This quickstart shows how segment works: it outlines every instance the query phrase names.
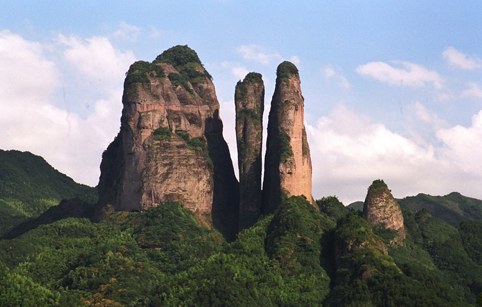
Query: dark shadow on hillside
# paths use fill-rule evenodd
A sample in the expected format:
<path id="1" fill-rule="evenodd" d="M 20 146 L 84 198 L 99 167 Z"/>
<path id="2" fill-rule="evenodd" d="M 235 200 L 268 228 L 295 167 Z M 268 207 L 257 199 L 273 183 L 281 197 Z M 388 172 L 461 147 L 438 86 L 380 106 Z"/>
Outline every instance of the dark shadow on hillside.
<path id="1" fill-rule="evenodd" d="M 35 219 L 29 219 L 16 226 L 3 235 L 0 239 L 13 239 L 27 232 L 40 226 L 40 225 L 49 224 L 59 220 L 71 217 L 78 218 L 91 218 L 94 210 L 94 205 L 82 201 L 82 200 L 75 198 L 77 199 L 63 200 L 56 206 L 51 207 Z"/>

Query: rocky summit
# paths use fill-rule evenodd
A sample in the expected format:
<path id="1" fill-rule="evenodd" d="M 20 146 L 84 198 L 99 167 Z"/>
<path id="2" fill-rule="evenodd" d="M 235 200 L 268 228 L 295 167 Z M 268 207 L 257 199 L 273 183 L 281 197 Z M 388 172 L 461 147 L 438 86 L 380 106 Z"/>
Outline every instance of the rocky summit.
<path id="1" fill-rule="evenodd" d="M 268 126 L 267 149 L 265 160 L 265 168 L 263 188 L 263 214 L 274 212 L 279 205 L 283 196 L 304 195 L 313 205 L 312 190 L 312 167 L 309 147 L 304 122 L 304 99 L 302 95 L 298 70 L 294 64 L 286 61 L 278 65 L 275 91 L 272 100 Z"/>
<path id="2" fill-rule="evenodd" d="M 395 239 L 396 242 L 402 242 L 405 238 L 404 220 L 401 209 L 399 205 L 392 195 L 386 184 L 385 184 L 383 180 L 375 180 L 369 188 L 364 204 L 363 213 L 369 223 L 374 226 L 382 224 L 387 229 L 392 229 L 398 231 L 398 238 Z"/>
<path id="3" fill-rule="evenodd" d="M 99 200 L 101 207 L 111 204 L 116 211 L 139 211 L 171 201 L 179 201 L 186 208 L 200 215 L 212 215 L 213 221 L 220 228 L 237 228 L 238 202 L 238 186 L 228 148 L 222 134 L 223 125 L 219 115 L 219 105 L 211 76 L 204 68 L 196 52 L 186 46 L 174 46 L 160 55 L 152 63 L 141 61 L 132 64 L 126 76 L 122 101 L 123 107 L 120 132 L 103 154 L 99 187 Z"/>
<path id="4" fill-rule="evenodd" d="M 261 74 L 251 72 L 243 80 L 237 83 L 235 93 L 236 131 L 238 154 L 238 158 L 240 193 L 240 204 L 239 219 L 240 229 L 248 228 L 254 224 L 261 214 L 261 179 L 262 163 L 261 159 L 262 147 L 262 123 L 264 107 L 264 96 L 265 92 L 264 85 Z"/>

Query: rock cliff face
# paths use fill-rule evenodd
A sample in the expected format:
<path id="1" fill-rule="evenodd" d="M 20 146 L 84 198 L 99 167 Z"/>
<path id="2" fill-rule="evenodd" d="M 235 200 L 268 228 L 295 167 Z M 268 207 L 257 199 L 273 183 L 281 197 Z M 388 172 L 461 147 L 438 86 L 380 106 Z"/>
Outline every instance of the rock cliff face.
<path id="1" fill-rule="evenodd" d="M 264 214 L 273 212 L 279 206 L 283 193 L 288 196 L 297 195 L 304 195 L 313 205 L 312 192 L 312 169 L 310 151 L 304 124 L 304 103 L 301 91 L 298 70 L 294 64 L 286 61 L 278 65 L 275 91 L 272 99 L 268 125 L 267 150 L 265 160 L 265 170 L 263 188 L 263 206 L 262 210 Z"/>
<path id="2" fill-rule="evenodd" d="M 114 210 L 137 211 L 171 201 L 179 201 L 189 210 L 202 215 L 212 214 L 213 222 L 224 228 L 237 221 L 238 209 L 238 187 L 227 145 L 222 135 L 223 126 L 219 114 L 219 104 L 210 75 L 204 68 L 196 53 L 187 46 L 176 46 L 159 55 L 153 63 L 140 61 L 132 64 L 125 79 L 120 132 L 104 153 L 101 165 L 101 175 L 99 185 L 99 201 L 101 205 L 113 204 Z"/>
<path id="3" fill-rule="evenodd" d="M 264 107 L 264 96 L 265 92 L 263 80 L 261 75 L 257 73 L 249 73 L 242 82 L 237 83 L 235 93 L 236 121 L 236 129 L 238 156 L 240 195 L 239 225 L 240 229 L 248 228 L 254 224 L 261 214 L 261 176 L 262 164 L 261 160 L 262 144 L 262 122 Z"/>
<path id="4" fill-rule="evenodd" d="M 394 240 L 399 242 L 405 238 L 404 222 L 402 213 L 400 207 L 392 195 L 386 184 L 381 180 L 375 180 L 369 188 L 364 205 L 363 212 L 369 223 L 373 225 L 384 224 L 386 229 L 395 229 L 398 233 L 399 239 Z"/>

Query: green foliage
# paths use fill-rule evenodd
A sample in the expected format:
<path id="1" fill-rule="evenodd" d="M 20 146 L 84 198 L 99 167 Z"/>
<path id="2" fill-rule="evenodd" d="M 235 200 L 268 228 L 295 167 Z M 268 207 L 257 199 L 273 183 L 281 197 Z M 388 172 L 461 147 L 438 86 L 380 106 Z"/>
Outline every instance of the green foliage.
<path id="1" fill-rule="evenodd" d="M 238 81 L 236 85 L 235 92 L 235 96 L 236 100 L 245 100 L 247 97 L 247 90 L 246 83 L 241 81 Z"/>
<path id="2" fill-rule="evenodd" d="M 37 217 L 50 208 L 59 204 L 62 199 L 67 199 L 78 198 L 88 203 L 93 203 L 97 202 L 97 190 L 87 186 L 75 183 L 72 179 L 60 173 L 47 163 L 42 157 L 34 155 L 29 152 L 22 152 L 13 150 L 9 151 L 0 150 L 0 237 L 4 235 L 10 230 L 24 222 L 28 222 Z"/>
<path id="3" fill-rule="evenodd" d="M 464 248 L 471 260 L 478 264 L 482 266 L 482 222 L 474 220 L 468 220 L 461 223 L 458 228 Z"/>
<path id="4" fill-rule="evenodd" d="M 432 216 L 428 208 L 415 212 L 402 209 L 407 237 L 402 246 L 388 247 L 389 255 L 385 255 L 383 241 L 390 241 L 392 232 L 371 225 L 356 213 L 350 211 L 335 197 L 326 197 L 317 201 L 320 213 L 302 197 L 283 197 L 282 203 L 272 216 L 263 217 L 253 226 L 240 232 L 232 243 L 226 243 L 218 231 L 209 229 L 209 219 L 186 210 L 177 202 L 163 204 L 141 212 L 109 212 L 101 223 L 93 223 L 87 219 L 93 206 L 80 199 L 51 206 L 49 198 L 42 198 L 45 204 L 31 208 L 13 197 L 0 200 L 0 211 L 12 217 L 34 215 L 48 207 L 44 212 L 10 239 L 0 239 L 0 306 L 333 306 L 465 306 L 478 303 L 477 298 L 482 291 L 482 222 L 472 220 L 463 222 L 456 228 Z M 188 147 L 197 151 L 207 152 L 204 138 L 191 139 L 187 131 L 176 131 Z M 43 178 L 57 183 L 55 175 L 46 179 L 40 176 L 55 174 L 45 168 L 45 174 L 39 174 L 34 163 L 24 170 L 25 177 Z M 19 184 L 3 183 L 3 187 L 13 188 L 10 195 L 19 195 L 16 187 L 26 187 Z M 4 168 L 4 160 L 0 160 L 0 166 L 7 170 L 19 170 L 18 165 Z M 374 183 L 374 189 L 386 189 L 382 181 Z M 159 135 L 173 134 L 166 127 Z M 58 187 L 46 187 L 52 191 L 63 188 L 60 182 Z M 451 201 L 455 201 L 458 195 L 452 195 Z M 35 189 L 26 193 L 36 194 Z M 75 213 L 76 218 L 67 216 Z"/>
<path id="5" fill-rule="evenodd" d="M 292 63 L 288 61 L 285 61 L 280 64 L 279 65 L 277 69 L 277 78 L 286 82 L 287 82 L 291 75 L 292 76 L 299 76 L 299 73 L 297 67 Z"/>
<path id="6" fill-rule="evenodd" d="M 175 67 L 179 66 L 183 66 L 187 64 L 192 62 L 202 64 L 196 52 L 190 48 L 186 45 L 182 46 L 183 45 L 177 45 L 165 51 L 156 58 L 155 62 L 167 63 L 172 65 Z"/>
<path id="7" fill-rule="evenodd" d="M 303 276 L 306 278 L 312 278 L 316 276 L 313 281 L 318 293 L 314 297 L 310 295 L 306 303 L 315 304 L 316 301 L 320 302 L 329 292 L 329 284 L 330 280 L 325 269 L 321 266 L 322 250 L 321 244 L 324 238 L 335 225 L 329 218 L 318 213 L 315 209 L 305 198 L 293 196 L 283 202 L 275 213 L 273 219 L 268 228 L 266 243 L 267 252 L 270 258 L 278 260 L 282 268 L 289 277 L 296 278 Z"/>
<path id="8" fill-rule="evenodd" d="M 384 191 L 388 190 L 388 187 L 383 180 L 379 179 L 377 179 L 373 181 L 373 183 L 369 186 L 368 190 L 368 194 L 377 194 Z"/>
<path id="9" fill-rule="evenodd" d="M 469 219 L 482 220 L 482 200 L 479 200 L 467 197 L 455 192 L 454 192 L 444 196 L 434 196 L 423 194 L 419 194 L 416 196 L 405 198 L 397 201 L 402 208 L 408 209 L 413 211 L 417 211 L 423 208 L 427 209 L 433 216 L 446 222 L 453 226 L 457 226 L 461 222 Z"/>
<path id="10" fill-rule="evenodd" d="M 364 202 L 362 201 L 357 201 L 348 205 L 347 208 L 352 210 L 357 211 L 363 212 Z"/>
<path id="11" fill-rule="evenodd" d="M 153 135 L 153 139 L 157 140 L 161 140 L 170 139 L 173 134 L 172 129 L 170 128 L 163 127 L 161 126 L 154 131 Z"/>
<path id="12" fill-rule="evenodd" d="M 190 87 L 187 81 L 181 74 L 175 73 L 170 73 L 168 76 L 169 79 L 174 87 L 181 86 L 191 95 L 194 95 L 194 93 L 192 89 Z"/>
<path id="13" fill-rule="evenodd" d="M 391 242 L 396 238 L 399 236 L 397 231 L 393 229 L 387 228 L 385 228 L 385 224 L 380 223 L 376 225 L 375 225 L 372 230 L 374 234 L 375 234 L 382 239 L 382 240 L 385 244 L 389 244 Z"/>
<path id="14" fill-rule="evenodd" d="M 243 100 L 247 98 L 247 89 L 246 85 L 249 83 L 255 82 L 262 81 L 262 75 L 258 73 L 253 72 L 249 72 L 246 76 L 243 80 L 244 81 L 238 81 L 236 86 L 235 95 L 236 99 L 239 100 Z"/>
<path id="15" fill-rule="evenodd" d="M 302 197 L 292 197 L 285 202 L 274 215 L 264 218 L 250 228 L 239 232 L 237 240 L 224 247 L 223 251 L 215 255 L 184 272 L 176 274 L 169 282 L 160 284 L 151 300 L 150 306 L 162 305 L 169 306 L 319 306 L 329 290 L 329 277 L 320 265 L 321 247 L 320 241 L 325 235 L 325 231 L 335 225 L 328 218 L 321 215 Z M 288 235 L 292 250 L 291 257 L 292 262 L 289 266 L 281 259 L 285 249 L 282 242 Z M 286 218 L 291 222 L 285 223 Z"/>
<path id="16" fill-rule="evenodd" d="M 183 80 L 188 81 L 192 83 L 200 83 L 204 82 L 204 77 L 206 77 L 210 80 L 212 80 L 212 76 L 205 70 L 196 52 L 190 48 L 186 45 L 184 46 L 178 45 L 167 50 L 157 57 L 154 63 L 167 63 L 172 65 L 179 71 L 181 75 Z M 196 71 L 196 67 L 202 68 L 203 72 Z"/>
<path id="17" fill-rule="evenodd" d="M 186 131 L 177 130 L 176 133 L 178 135 L 184 140 L 188 148 L 192 150 L 207 152 L 207 146 L 203 138 L 197 138 L 191 139 L 189 133 Z"/>
<path id="18" fill-rule="evenodd" d="M 13 307 L 16 306 L 20 307 L 48 306 L 60 306 L 59 303 L 60 294 L 56 291 L 52 291 L 34 282 L 30 278 L 11 271 L 0 261 L 0 306 L 9 306 Z"/>
<path id="19" fill-rule="evenodd" d="M 259 73 L 253 72 L 251 72 L 247 74 L 243 81 L 246 83 L 253 82 L 262 81 L 262 75 Z"/>
<path id="20" fill-rule="evenodd" d="M 466 252 L 459 231 L 454 227 L 434 217 L 429 217 L 422 220 L 418 223 L 423 239 L 423 247 L 432 257 L 437 268 L 443 272 L 448 281 L 452 284 L 458 285 L 458 289 L 462 292 L 469 303 L 475 303 L 476 295 L 482 291 L 482 267 L 473 261 Z"/>
<path id="21" fill-rule="evenodd" d="M 0 240 L 0 258 L 6 262 L 18 276 L 12 283 L 30 282 L 34 285 L 29 288 L 39 285 L 39 291 L 46 289 L 45 293 L 53 293 L 60 306 L 78 306 L 81 302 L 86 305 L 101 303 L 111 306 L 129 305 L 146 299 L 159 283 L 163 283 L 167 276 L 186 270 L 217 252 L 223 239 L 218 232 L 199 226 L 198 219 L 192 212 L 186 210 L 178 203 L 168 203 L 140 213 L 117 212 L 109 215 L 108 219 L 98 224 L 94 224 L 85 219 L 68 218 L 48 225 L 43 225 L 13 240 Z M 1 275 L 5 270 L 0 270 L 0 280 L 5 277 Z"/>
<path id="22" fill-rule="evenodd" d="M 342 204 L 336 196 L 329 196 L 327 197 L 323 197 L 322 199 L 316 200 L 316 203 L 320 211 L 321 212 L 325 213 L 331 219 L 336 222 L 338 218 L 342 216 L 350 210 Z"/>
<path id="23" fill-rule="evenodd" d="M 288 158 L 293 156 L 293 153 L 290 142 L 291 140 L 290 136 L 284 131 L 280 128 L 279 129 L 279 134 L 278 132 L 279 140 L 279 144 L 278 142 L 279 149 L 278 153 L 279 151 L 280 162 L 286 161 Z"/>
<path id="24" fill-rule="evenodd" d="M 151 78 L 158 78 L 161 82 L 165 76 L 163 68 L 155 63 L 151 63 L 144 61 L 137 61 L 131 65 L 129 69 L 126 74 L 126 77 L 124 85 L 126 87 L 133 84 L 151 84 L 147 75 L 149 74 Z"/>
<path id="25" fill-rule="evenodd" d="M 177 130 L 176 133 L 178 135 L 185 141 L 187 148 L 193 150 L 202 152 L 210 165 L 212 165 L 212 161 L 209 155 L 208 149 L 207 147 L 206 140 L 202 137 L 191 139 L 189 133 L 186 131 Z"/>
<path id="26" fill-rule="evenodd" d="M 245 120 L 243 119 L 248 118 L 256 125 L 261 125 L 261 119 L 262 121 L 261 114 L 261 110 L 258 108 L 257 110 L 253 109 L 246 109 L 247 108 L 240 110 L 240 111 L 237 116 L 238 116 L 238 120 Z"/>
<path id="27" fill-rule="evenodd" d="M 466 306 L 466 302 L 460 297 L 460 293 L 456 291 L 435 272 L 428 270 L 424 267 L 406 263 L 397 267 L 391 257 L 383 254 L 377 242 L 377 237 L 370 229 L 368 222 L 352 211 L 338 220 L 336 235 L 337 245 L 339 249 L 339 268 L 336 274 L 336 283 L 328 298 L 325 302 L 326 306 Z"/>

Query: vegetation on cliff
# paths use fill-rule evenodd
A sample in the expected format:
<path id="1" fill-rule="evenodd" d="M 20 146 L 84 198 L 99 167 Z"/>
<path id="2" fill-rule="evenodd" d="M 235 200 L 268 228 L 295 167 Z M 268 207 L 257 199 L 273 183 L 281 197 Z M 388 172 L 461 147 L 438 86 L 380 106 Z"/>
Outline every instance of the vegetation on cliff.
<path id="1" fill-rule="evenodd" d="M 265 90 L 261 74 L 252 72 L 247 74 L 243 81 L 239 81 L 236 86 L 235 91 L 236 132 L 238 155 L 239 181 L 240 196 L 239 213 L 239 225 L 240 229 L 244 229 L 253 225 L 257 220 L 261 213 L 261 189 L 262 183 L 261 179 L 262 167 L 262 143 L 263 139 L 262 122 L 264 107 L 264 96 Z"/>
<path id="2" fill-rule="evenodd" d="M 291 75 L 295 76 L 299 76 L 299 73 L 297 67 L 292 63 L 288 61 L 284 61 L 278 66 L 277 71 L 277 78 L 279 78 L 279 80 L 287 82 L 289 80 L 290 76 Z"/>
<path id="3" fill-rule="evenodd" d="M 126 72 L 126 76 L 125 80 L 124 87 L 134 84 L 150 84 L 150 81 L 147 75 L 149 74 L 151 78 L 158 78 L 161 82 L 165 76 L 163 68 L 161 66 L 154 63 L 150 63 L 145 61 L 137 61 L 131 65 L 128 71 Z"/>
<path id="4" fill-rule="evenodd" d="M 202 83 L 205 77 L 212 81 L 212 76 L 205 69 L 202 63 L 197 54 L 194 50 L 190 48 L 186 45 L 177 45 L 165 51 L 157 57 L 153 63 L 155 64 L 160 63 L 165 63 L 173 65 L 175 69 L 179 71 L 180 75 L 180 80 L 184 81 L 188 81 L 192 83 Z"/>

